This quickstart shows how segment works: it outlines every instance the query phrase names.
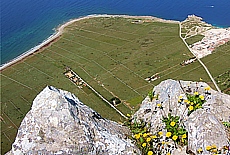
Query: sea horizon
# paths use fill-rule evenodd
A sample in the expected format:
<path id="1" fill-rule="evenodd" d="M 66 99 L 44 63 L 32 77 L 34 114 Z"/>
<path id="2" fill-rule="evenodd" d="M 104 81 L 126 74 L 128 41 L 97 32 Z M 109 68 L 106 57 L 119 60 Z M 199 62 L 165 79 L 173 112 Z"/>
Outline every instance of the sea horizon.
<path id="1" fill-rule="evenodd" d="M 217 0 L 212 0 L 208 3 L 202 2 L 198 7 L 195 2 L 189 3 L 185 6 L 185 2 L 181 3 L 177 1 L 171 6 L 165 2 L 154 2 L 152 5 L 151 1 L 147 1 L 142 5 L 140 0 L 134 2 L 130 1 L 118 1 L 106 2 L 103 0 L 98 4 L 93 1 L 83 1 L 75 2 L 71 0 L 63 9 L 59 7 L 65 2 L 53 1 L 48 5 L 48 2 L 32 4 L 34 7 L 39 6 L 44 9 L 39 11 L 39 7 L 34 10 L 31 8 L 19 6 L 18 10 L 14 10 L 9 17 L 9 10 L 13 10 L 9 4 L 14 4 L 13 6 L 19 3 L 9 0 L 7 4 L 5 1 L 2 5 L 4 9 L 2 9 L 1 46 L 1 66 L 2 66 L 34 48 L 42 43 L 48 38 L 56 33 L 55 29 L 59 26 L 73 19 L 95 14 L 121 15 L 142 16 L 152 16 L 168 20 L 173 20 L 182 21 L 187 18 L 187 16 L 193 14 L 197 16 L 202 17 L 204 21 L 217 27 L 225 28 L 230 27 L 230 14 L 227 9 L 227 4 L 230 3 L 225 0 L 221 2 L 217 3 Z M 21 20 L 16 18 L 21 10 L 26 10 L 26 13 L 24 12 L 26 18 L 21 18 Z M 38 18 L 33 18 L 32 15 L 27 14 L 32 12 L 33 16 L 35 11 Z M 175 12 L 178 8 L 182 9 L 181 13 L 177 13 Z M 170 14 L 170 10 L 175 13 L 176 14 Z M 185 11 L 181 8 L 186 6 Z M 88 7 L 92 2 L 92 7 Z M 163 11 L 167 9 L 168 13 Z M 150 8 L 154 8 L 153 12 Z M 50 7 L 53 10 L 49 11 Z M 190 7 L 196 8 L 194 10 Z M 216 13 L 212 11 L 217 10 Z"/>

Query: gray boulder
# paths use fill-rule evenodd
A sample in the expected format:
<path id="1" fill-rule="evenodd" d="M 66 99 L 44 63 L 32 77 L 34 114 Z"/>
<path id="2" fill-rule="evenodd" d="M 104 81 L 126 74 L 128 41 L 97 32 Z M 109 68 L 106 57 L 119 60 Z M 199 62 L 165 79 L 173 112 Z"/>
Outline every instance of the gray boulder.
<path id="1" fill-rule="evenodd" d="M 21 124 L 15 141 L 12 145 L 12 150 L 7 154 L 14 154 L 18 155 L 27 154 L 99 154 L 134 154 L 139 152 L 137 148 L 132 144 L 130 140 L 126 138 L 125 134 L 129 134 L 129 129 L 114 122 L 103 118 L 97 113 L 82 103 L 71 93 L 48 86 L 35 98 L 32 107 L 23 120 Z"/>

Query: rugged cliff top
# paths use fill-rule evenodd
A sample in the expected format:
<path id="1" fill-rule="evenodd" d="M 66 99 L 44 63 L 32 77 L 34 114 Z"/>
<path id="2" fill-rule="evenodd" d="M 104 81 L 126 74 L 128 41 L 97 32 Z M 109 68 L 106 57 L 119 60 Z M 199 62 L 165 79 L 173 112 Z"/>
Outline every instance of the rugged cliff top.
<path id="1" fill-rule="evenodd" d="M 79 101 L 77 97 L 70 93 L 50 86 L 47 86 L 35 99 L 32 107 L 20 125 L 17 136 L 11 150 L 8 154 L 141 154 L 139 149 L 135 146 L 135 141 L 126 137 L 131 134 L 128 128 L 117 123 L 103 118 L 96 112 Z M 176 145 L 167 150 L 172 154 L 185 154 L 189 152 L 197 154 L 197 149 L 203 149 L 202 154 L 212 154 L 205 148 L 210 145 L 215 145 L 218 149 L 228 144 L 229 141 L 226 129 L 221 122 L 229 122 L 230 116 L 230 96 L 210 89 L 206 83 L 202 82 L 179 81 L 171 80 L 167 80 L 162 82 L 153 89 L 154 95 L 145 97 L 140 108 L 130 119 L 138 121 L 145 121 L 148 125 L 150 134 L 154 134 L 161 131 L 163 135 L 166 133 L 166 128 L 161 118 L 168 116 L 169 112 L 173 116 L 179 116 L 181 123 L 187 131 L 187 148 Z M 201 99 L 205 100 L 203 107 L 189 113 L 189 110 L 185 102 L 188 102 L 188 95 L 199 94 Z M 162 150 L 161 154 L 165 154 L 168 152 Z M 173 141 L 168 138 L 169 143 Z M 151 141 L 154 145 L 156 141 Z"/>

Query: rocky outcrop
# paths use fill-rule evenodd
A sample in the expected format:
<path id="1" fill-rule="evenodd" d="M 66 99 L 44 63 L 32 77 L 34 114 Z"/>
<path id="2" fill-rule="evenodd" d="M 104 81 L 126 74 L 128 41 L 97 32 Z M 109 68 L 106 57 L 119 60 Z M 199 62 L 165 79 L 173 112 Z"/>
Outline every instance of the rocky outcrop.
<path id="1" fill-rule="evenodd" d="M 7 154 L 113 154 L 141 154 L 137 147 L 125 136 L 129 134 L 129 129 L 114 122 L 103 118 L 97 113 L 82 103 L 71 93 L 48 86 L 35 98 L 31 109 L 27 114 L 21 124 L 15 141 L 12 146 L 12 150 Z M 170 113 L 174 116 L 180 116 L 180 121 L 188 132 L 188 147 L 171 146 L 164 154 L 170 153 L 177 155 L 183 155 L 189 153 L 197 154 L 197 149 L 203 149 L 202 154 L 209 154 L 205 147 L 215 144 L 216 148 L 220 148 L 229 143 L 229 139 L 222 122 L 230 122 L 230 96 L 213 90 L 205 90 L 208 85 L 203 82 L 177 81 L 172 80 L 167 80 L 162 82 L 157 86 L 153 90 L 155 98 L 151 100 L 149 96 L 144 99 L 139 110 L 132 116 L 137 120 L 144 120 L 150 127 L 150 133 L 154 134 L 158 131 L 165 132 L 165 127 L 161 117 L 166 116 Z M 201 108 L 188 115 L 188 107 L 184 103 L 187 98 L 186 94 L 194 94 L 195 91 L 203 95 L 206 101 Z M 175 144 L 171 139 L 170 143 Z"/>
<path id="2" fill-rule="evenodd" d="M 47 86 L 35 99 L 31 109 L 23 120 L 21 124 L 15 141 L 12 145 L 12 149 L 8 154 L 49 154 L 132 154 L 139 151 L 138 150 L 125 135 L 129 133 L 129 129 L 114 122 L 103 118 L 97 113 L 79 101 L 77 97 L 70 93 L 65 91 L 59 90 L 53 87 Z"/>
<path id="3" fill-rule="evenodd" d="M 166 116 L 170 113 L 175 116 L 175 115 L 180 116 L 181 123 L 185 125 L 185 128 L 188 132 L 188 145 L 187 149 L 183 148 L 179 148 L 171 152 L 176 155 L 180 154 L 183 155 L 189 152 L 196 154 L 198 149 L 202 148 L 204 154 L 209 154 L 205 147 L 215 144 L 219 148 L 228 145 L 229 140 L 224 127 L 222 123 L 223 121 L 228 122 L 230 121 L 230 96 L 216 91 L 212 89 L 208 91 L 204 89 L 208 86 L 206 83 L 202 82 L 176 81 L 174 80 L 167 80 L 162 82 L 157 86 L 153 90 L 154 93 L 158 95 L 158 99 L 153 99 L 151 102 L 149 97 L 146 97 L 141 106 L 139 110 L 135 113 L 134 118 L 150 123 L 150 129 L 153 134 L 160 130 L 164 131 L 164 124 L 161 117 Z M 206 101 L 203 105 L 203 108 L 197 110 L 192 113 L 188 117 L 188 109 L 185 104 L 178 101 L 180 95 L 183 101 L 187 99 L 186 94 L 194 94 L 192 93 L 197 92 L 204 95 Z M 157 109 L 157 104 L 161 104 L 162 110 Z"/>

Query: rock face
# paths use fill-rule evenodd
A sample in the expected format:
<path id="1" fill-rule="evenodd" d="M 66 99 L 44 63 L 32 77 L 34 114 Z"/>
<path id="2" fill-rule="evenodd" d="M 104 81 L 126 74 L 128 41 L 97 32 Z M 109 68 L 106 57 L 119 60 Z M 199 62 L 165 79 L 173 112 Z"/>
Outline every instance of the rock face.
<path id="1" fill-rule="evenodd" d="M 158 98 L 151 101 L 149 97 L 146 97 L 142 104 L 140 108 L 133 116 L 139 120 L 143 120 L 146 122 L 150 123 L 152 133 L 156 133 L 161 128 L 163 132 L 164 125 L 162 122 L 162 117 L 167 116 L 169 112 L 173 115 L 180 116 L 181 120 L 180 120 L 185 126 L 185 128 L 188 132 L 188 143 L 187 152 L 192 152 L 197 155 L 197 149 L 202 148 L 204 154 L 210 154 L 206 150 L 206 146 L 215 144 L 219 148 L 228 145 L 229 140 L 225 131 L 225 128 L 221 122 L 223 121 L 228 122 L 230 121 L 230 96 L 213 90 L 204 90 L 204 88 L 208 86 L 206 83 L 202 82 L 177 81 L 173 80 L 167 80 L 162 82 L 152 90 L 159 95 Z M 203 108 L 197 110 L 192 113 L 188 116 L 188 111 L 186 105 L 178 102 L 179 96 L 185 100 L 187 98 L 185 94 L 194 94 L 192 93 L 197 92 L 204 95 L 206 101 L 203 105 Z M 186 154 L 186 148 L 181 148 L 171 152 L 176 155 L 181 154 Z M 158 110 L 156 104 L 161 104 L 163 109 L 164 110 Z"/>
<path id="2" fill-rule="evenodd" d="M 68 92 L 56 89 L 56 88 L 48 86 L 35 98 L 31 109 L 27 114 L 21 124 L 15 141 L 12 146 L 12 150 L 8 154 L 49 154 L 132 154 L 139 151 L 138 150 L 125 135 L 129 132 L 128 128 L 120 125 L 115 122 L 102 118 L 99 114 L 82 103 L 72 94 Z"/>
<path id="3" fill-rule="evenodd" d="M 114 155 L 121 154 L 141 154 L 137 147 L 130 140 L 126 138 L 125 134 L 130 134 L 129 129 L 114 122 L 103 118 L 97 113 L 82 103 L 71 93 L 48 86 L 35 98 L 32 108 L 27 114 L 21 124 L 15 141 L 12 146 L 12 150 L 8 154 L 78 154 L 110 154 Z M 150 132 L 153 134 L 160 130 L 164 132 L 164 125 L 161 118 L 170 114 L 180 116 L 180 121 L 188 132 L 188 147 L 181 148 L 171 147 L 171 153 L 177 155 L 183 155 L 187 152 L 197 154 L 197 149 L 202 148 L 204 154 L 209 154 L 205 147 L 215 144 L 218 149 L 229 144 L 229 138 L 225 132 L 225 128 L 221 122 L 230 122 L 230 96 L 213 90 L 204 90 L 208 85 L 203 82 L 195 82 L 183 81 L 167 80 L 162 82 L 152 90 L 159 96 L 151 101 L 148 96 L 144 99 L 140 108 L 133 116 L 137 121 L 142 120 L 150 124 Z M 188 117 L 188 107 L 177 99 L 186 101 L 187 97 L 186 94 L 192 94 L 196 92 L 203 94 L 206 101 L 201 108 L 193 112 Z M 162 107 L 161 111 L 156 107 L 160 104 Z"/>

